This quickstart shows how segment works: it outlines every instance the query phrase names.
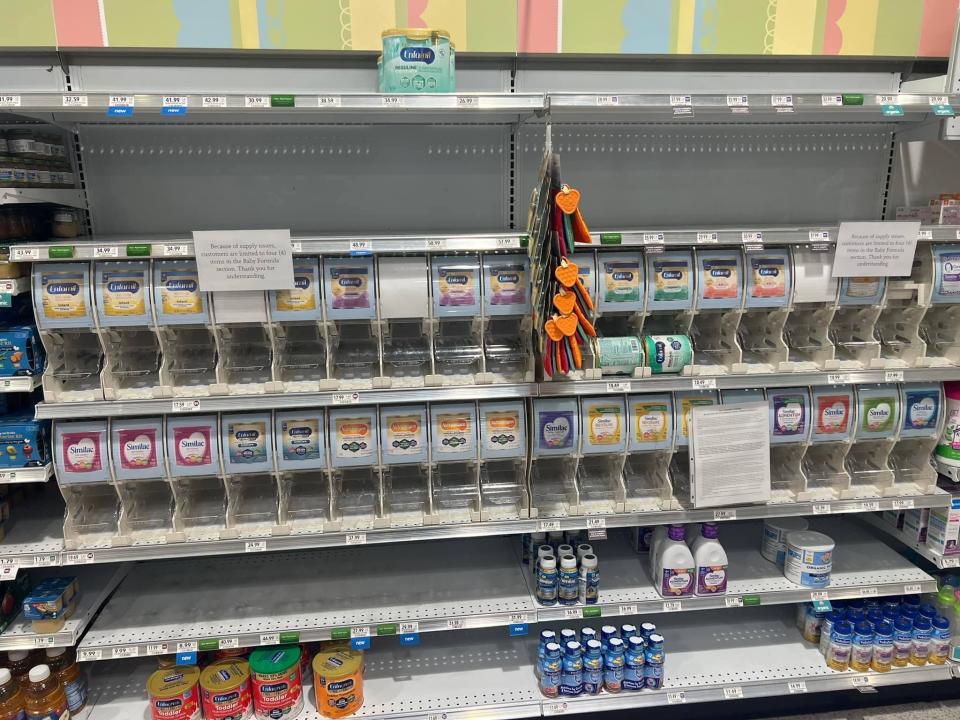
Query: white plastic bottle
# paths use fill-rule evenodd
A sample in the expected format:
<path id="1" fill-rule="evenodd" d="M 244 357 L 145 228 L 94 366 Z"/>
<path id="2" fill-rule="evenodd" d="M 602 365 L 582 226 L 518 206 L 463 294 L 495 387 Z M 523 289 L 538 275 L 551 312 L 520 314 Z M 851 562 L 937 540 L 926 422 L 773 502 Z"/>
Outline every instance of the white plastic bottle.
<path id="1" fill-rule="evenodd" d="M 658 547 L 654 583 L 663 597 L 673 598 L 688 597 L 693 595 L 695 583 L 696 567 L 693 556 L 685 541 L 683 525 L 671 525 L 667 531 L 667 537 Z"/>
<path id="2" fill-rule="evenodd" d="M 667 538 L 667 526 L 661 525 L 655 528 L 650 537 L 649 568 L 651 575 L 656 575 L 656 567 L 659 549 L 664 540 Z"/>
<path id="3" fill-rule="evenodd" d="M 693 553 L 696 570 L 696 579 L 695 594 L 699 596 L 705 596 L 725 594 L 727 587 L 727 568 L 728 562 L 727 555 L 718 539 L 718 528 L 716 523 L 703 523 L 701 527 L 701 535 L 694 544 Z"/>

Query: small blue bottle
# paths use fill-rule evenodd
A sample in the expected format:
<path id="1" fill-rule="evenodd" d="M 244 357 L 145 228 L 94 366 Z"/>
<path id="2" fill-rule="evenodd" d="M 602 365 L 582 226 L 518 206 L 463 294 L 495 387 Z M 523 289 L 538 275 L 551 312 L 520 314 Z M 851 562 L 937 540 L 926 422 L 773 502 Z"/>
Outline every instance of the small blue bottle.
<path id="1" fill-rule="evenodd" d="M 647 642 L 644 661 L 644 670 L 645 684 L 647 688 L 657 690 L 662 688 L 663 683 L 665 659 L 664 644 L 664 639 L 661 635 L 654 633 Z"/>
<path id="2" fill-rule="evenodd" d="M 581 628 L 579 641 L 584 649 L 586 649 L 587 645 L 590 640 L 598 640 L 597 631 L 590 627 Z"/>
<path id="3" fill-rule="evenodd" d="M 932 622 L 934 618 L 936 618 L 938 614 L 937 608 L 931 604 L 927 603 L 920 606 L 920 616 L 924 617 Z"/>
<path id="4" fill-rule="evenodd" d="M 928 662 L 931 635 L 932 631 L 932 623 L 927 617 L 919 617 L 914 621 L 913 628 L 913 636 L 912 647 L 910 657 L 910 664 L 920 666 L 924 665 Z"/>
<path id="5" fill-rule="evenodd" d="M 562 628 L 559 634 L 561 647 L 565 649 L 567 642 L 578 642 L 577 632 L 569 628 Z"/>
<path id="6" fill-rule="evenodd" d="M 558 697 L 560 688 L 562 663 L 561 656 L 561 649 L 559 644 L 553 642 L 546 644 L 544 658 L 541 666 L 540 675 L 540 689 L 543 695 L 550 698 Z"/>
<path id="7" fill-rule="evenodd" d="M 568 606 L 577 604 L 579 596 L 579 576 L 576 557 L 572 554 L 560 555 L 560 561 L 558 585 L 558 601 L 560 605 Z"/>
<path id="8" fill-rule="evenodd" d="M 599 694 L 603 688 L 604 666 L 604 661 L 601 643 L 595 639 L 591 639 L 586 642 L 583 657 L 583 686 L 584 694 L 593 695 Z"/>
<path id="9" fill-rule="evenodd" d="M 651 636 L 657 633 L 657 630 L 655 624 L 648 622 L 643 622 L 640 627 L 640 634 L 643 639 L 648 643 Z"/>
<path id="10" fill-rule="evenodd" d="M 645 645 L 643 639 L 637 635 L 629 637 L 624 660 L 624 671 L 622 687 L 627 691 L 638 691 L 643 689 L 646 685 L 644 670 L 645 660 Z"/>
<path id="11" fill-rule="evenodd" d="M 908 615 L 902 615 L 895 621 L 893 638 L 894 648 L 892 663 L 892 667 L 905 667 L 908 665 L 912 649 L 912 641 L 913 621 Z"/>
<path id="12" fill-rule="evenodd" d="M 640 637 L 639 633 L 635 625 L 629 624 L 622 624 L 620 630 L 620 636 L 623 641 L 628 644 L 630 638 L 635 636 Z"/>
<path id="13" fill-rule="evenodd" d="M 879 608 L 870 608 L 866 614 L 866 621 L 875 627 L 877 623 L 882 622 L 884 618 L 882 612 Z"/>
<path id="14" fill-rule="evenodd" d="M 561 678 L 559 694 L 565 697 L 575 697 L 583 694 L 583 666 L 581 646 L 579 642 L 573 641 L 565 644 L 562 663 Z"/>
<path id="15" fill-rule="evenodd" d="M 538 648 L 538 654 L 537 663 L 535 667 L 535 674 L 539 679 L 541 669 L 545 655 L 546 645 L 549 643 L 556 643 L 556 633 L 551 630 L 544 630 L 540 632 Z"/>
<path id="16" fill-rule="evenodd" d="M 601 642 L 604 652 L 608 651 L 610 640 L 614 638 L 619 638 L 618 632 L 616 627 L 609 625 L 605 625 L 601 627 Z"/>
<path id="17" fill-rule="evenodd" d="M 540 558 L 537 574 L 537 600 L 541 605 L 550 606 L 557 604 L 558 592 L 558 575 L 555 558 L 548 556 Z"/>
<path id="18" fill-rule="evenodd" d="M 623 683 L 625 658 L 624 655 L 624 644 L 622 640 L 616 637 L 610 637 L 604 660 L 604 688 L 611 693 L 617 693 L 621 692 Z"/>

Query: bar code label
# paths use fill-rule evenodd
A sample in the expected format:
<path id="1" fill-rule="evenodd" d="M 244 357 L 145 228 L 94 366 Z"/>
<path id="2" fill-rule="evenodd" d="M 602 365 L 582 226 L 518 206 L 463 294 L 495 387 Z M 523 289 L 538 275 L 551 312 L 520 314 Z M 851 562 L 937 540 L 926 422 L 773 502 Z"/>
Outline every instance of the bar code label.
<path id="1" fill-rule="evenodd" d="M 529 613 L 511 613 L 509 616 L 509 624 L 524 624 L 529 623 Z"/>
<path id="2" fill-rule="evenodd" d="M 564 619 L 578 619 L 582 617 L 582 611 L 578 608 L 564 608 L 563 615 Z"/>
<path id="3" fill-rule="evenodd" d="M 928 96 L 928 104 L 932 106 L 937 105 L 949 105 L 950 101 L 949 96 L 943 95 L 936 96 Z"/>
<path id="4" fill-rule="evenodd" d="M 719 242 L 719 237 L 717 232 L 697 232 L 697 244 L 714 244 Z"/>
<path id="5" fill-rule="evenodd" d="M 85 95 L 72 94 L 62 95 L 62 107 L 88 107 L 88 97 Z"/>
<path id="6" fill-rule="evenodd" d="M 715 378 L 709 377 L 703 378 L 693 378 L 691 384 L 693 390 L 714 389 L 717 387 Z"/>
<path id="7" fill-rule="evenodd" d="M 948 558 L 944 557 L 940 559 L 939 565 L 944 568 L 953 568 L 960 567 L 960 558 L 954 557 Z"/>
<path id="8" fill-rule="evenodd" d="M 165 643 L 155 643 L 153 644 L 148 644 L 146 647 L 146 655 L 150 656 L 163 655 L 168 653 L 168 645 Z"/>
<path id="9" fill-rule="evenodd" d="M 589 529 L 588 532 L 588 538 L 590 541 L 603 540 L 607 540 L 607 531 L 604 529 Z"/>
<path id="10" fill-rule="evenodd" d="M 808 234 L 808 239 L 810 243 L 826 242 L 830 242 L 830 235 L 828 231 L 810 231 Z"/>
<path id="11" fill-rule="evenodd" d="M 903 594 L 920 594 L 922 591 L 922 586 L 919 584 L 904 584 Z"/>
<path id="12" fill-rule="evenodd" d="M 227 649 L 231 649 L 239 647 L 239 637 L 231 637 L 229 638 L 220 638 L 218 641 L 218 648 L 222 650 Z"/>
<path id="13" fill-rule="evenodd" d="M 96 246 L 93 250 L 94 258 L 115 258 L 119 256 L 119 248 L 116 246 Z"/>
<path id="14" fill-rule="evenodd" d="M 361 398 L 360 393 L 356 392 L 350 393 L 333 393 L 331 396 L 331 405 L 350 405 L 359 404 Z"/>
<path id="15" fill-rule="evenodd" d="M 643 233 L 643 244 L 664 244 L 665 238 L 664 233 Z"/>
<path id="16" fill-rule="evenodd" d="M 199 643 L 196 641 L 183 641 L 177 643 L 176 648 L 177 654 L 192 652 L 197 652 Z"/>
<path id="17" fill-rule="evenodd" d="M 832 106 L 843 106 L 843 100 L 842 95 L 821 95 L 821 105 L 829 107 Z"/>
<path id="18" fill-rule="evenodd" d="M 790 694 L 807 693 L 807 687 L 805 681 L 794 681 L 788 683 L 788 691 Z"/>
<path id="19" fill-rule="evenodd" d="M 193 399 L 191 400 L 173 400 L 171 404 L 171 411 L 175 413 L 196 411 L 200 410 L 201 406 L 200 400 Z"/>
<path id="20" fill-rule="evenodd" d="M 125 659 L 139 656 L 139 646 L 128 646 L 126 647 L 116 647 L 111 650 L 111 657 L 114 659 Z"/>
<path id="21" fill-rule="evenodd" d="M 497 239 L 496 245 L 498 249 L 515 249 L 520 247 L 520 242 L 519 238 L 513 237 L 502 237 Z"/>
<path id="22" fill-rule="evenodd" d="M 189 96 L 163 96 L 162 101 L 162 107 L 167 108 L 189 107 Z"/>
<path id="23" fill-rule="evenodd" d="M 54 647 L 56 644 L 56 637 L 52 635 L 48 635 L 44 636 L 38 636 L 34 638 L 34 646 L 38 648 L 45 647 Z"/>
<path id="24" fill-rule="evenodd" d="M 686 702 L 685 692 L 681 691 L 677 692 L 671 692 L 667 693 L 667 704 L 682 704 Z"/>
<path id="25" fill-rule="evenodd" d="M 725 598 L 725 607 L 729 608 L 740 607 L 744 607 L 743 598 L 739 596 L 731 596 Z"/>
<path id="26" fill-rule="evenodd" d="M 270 645 L 275 645 L 280 643 L 280 637 L 279 633 L 269 633 L 265 634 L 260 634 L 259 638 L 259 642 L 261 646 Z"/>
<path id="27" fill-rule="evenodd" d="M 202 96 L 202 108 L 225 108 L 227 104 L 227 100 L 226 96 Z"/>
<path id="28" fill-rule="evenodd" d="M 187 244 L 165 244 L 163 248 L 163 254 L 165 257 L 176 256 L 188 256 L 190 253 L 190 246 Z"/>
<path id="29" fill-rule="evenodd" d="M 861 676 L 855 676 L 851 678 L 851 684 L 855 687 L 861 687 L 870 685 L 870 678 L 865 675 Z"/>
<path id="30" fill-rule="evenodd" d="M 126 96 L 118 95 L 116 96 L 110 96 L 108 100 L 108 107 L 135 107 L 135 96 Z"/>
<path id="31" fill-rule="evenodd" d="M 266 551 L 267 547 L 266 541 L 247 541 L 245 544 L 245 552 L 262 552 Z"/>
<path id="32" fill-rule="evenodd" d="M 419 621 L 410 621 L 408 622 L 403 622 L 399 623 L 399 634 L 411 634 L 419 632 Z"/>
<path id="33" fill-rule="evenodd" d="M 814 515 L 825 514 L 830 514 L 832 511 L 831 505 L 824 503 L 821 503 L 812 505 L 812 510 Z"/>
<path id="34" fill-rule="evenodd" d="M 606 391 L 609 393 L 629 393 L 632 389 L 632 383 L 628 381 L 619 381 L 617 382 L 608 382 L 606 385 Z"/>
<path id="35" fill-rule="evenodd" d="M 771 95 L 771 103 L 774 108 L 792 108 L 794 103 L 792 95 Z"/>
<path id="36" fill-rule="evenodd" d="M 670 103 L 672 107 L 690 107 L 692 104 L 692 97 L 688 95 L 670 95 Z"/>
<path id="37" fill-rule="evenodd" d="M 359 545 L 366 544 L 367 540 L 367 537 L 365 533 L 349 533 L 345 535 L 345 545 Z"/>
<path id="38" fill-rule="evenodd" d="M 638 611 L 638 607 L 637 604 L 621 604 L 618 609 L 620 615 L 636 615 Z"/>
<path id="39" fill-rule="evenodd" d="M 812 591 L 810 594 L 811 601 L 824 601 L 828 600 L 829 593 L 826 591 Z"/>
<path id="40" fill-rule="evenodd" d="M 44 555 L 35 555 L 32 559 L 32 567 L 47 567 L 59 565 L 59 557 L 55 554 L 46 554 Z"/>
<path id="41" fill-rule="evenodd" d="M 915 507 L 915 501 L 912 499 L 894 499 L 891 503 L 891 507 L 895 510 L 912 509 Z"/>
<path id="42" fill-rule="evenodd" d="M 682 603 L 679 599 L 674 601 L 664 601 L 662 608 L 663 612 L 676 612 L 682 610 Z"/>
<path id="43" fill-rule="evenodd" d="M 269 108 L 271 104 L 270 100 L 270 96 L 245 96 L 244 101 L 244 106 L 247 108 Z"/>
<path id="44" fill-rule="evenodd" d="M 876 104 L 881 105 L 900 105 L 900 100 L 898 95 L 876 95 Z"/>
<path id="45" fill-rule="evenodd" d="M 737 518 L 737 513 L 735 509 L 722 509 L 713 511 L 713 519 L 718 521 L 727 520 L 733 520 Z"/>
<path id="46" fill-rule="evenodd" d="M 597 96 L 596 101 L 597 106 L 614 106 L 619 105 L 619 97 L 615 95 L 610 95 L 608 96 Z"/>
<path id="47" fill-rule="evenodd" d="M 80 649 L 78 652 L 78 660 L 82 662 L 95 661 L 103 660 L 102 659 L 103 654 L 101 649 L 95 649 L 91 650 L 87 649 Z"/>
<path id="48" fill-rule="evenodd" d="M 568 703 L 564 702 L 559 702 L 555 703 L 549 703 L 544 706 L 544 715 L 553 715 L 565 713 L 568 708 Z"/>
<path id="49" fill-rule="evenodd" d="M 732 687 L 727 687 L 723 689 L 724 699 L 728 700 L 735 699 L 740 699 L 743 697 L 743 693 L 742 688 L 738 686 Z"/>
<path id="50" fill-rule="evenodd" d="M 928 240 L 928 241 L 933 239 L 933 234 L 932 230 L 919 230 L 918 233 L 918 239 L 921 240 Z"/>

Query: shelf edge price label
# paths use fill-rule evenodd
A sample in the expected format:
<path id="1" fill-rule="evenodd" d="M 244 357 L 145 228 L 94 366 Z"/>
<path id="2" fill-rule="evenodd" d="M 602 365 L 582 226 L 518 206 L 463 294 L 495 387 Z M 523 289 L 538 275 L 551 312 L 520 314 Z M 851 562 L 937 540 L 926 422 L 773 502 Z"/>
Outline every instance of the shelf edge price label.
<path id="1" fill-rule="evenodd" d="M 898 95 L 876 95 L 876 104 L 881 105 L 895 105 L 895 106 L 900 104 L 900 100 Z"/>
<path id="2" fill-rule="evenodd" d="M 227 638 L 219 638 L 218 643 L 218 648 L 221 650 L 227 649 L 231 649 L 239 647 L 239 637 L 229 637 Z"/>
<path id="3" fill-rule="evenodd" d="M 564 619 L 580 619 L 582 616 L 582 612 L 580 608 L 564 608 L 563 613 Z"/>
<path id="4" fill-rule="evenodd" d="M 201 406 L 200 400 L 173 400 L 171 404 L 171 412 L 175 413 L 196 411 L 200 410 Z"/>
<path id="5" fill-rule="evenodd" d="M 827 378 L 827 382 L 832 385 L 841 384 L 848 384 L 850 381 L 850 373 L 828 373 Z"/>
<path id="6" fill-rule="evenodd" d="M 734 109 L 743 109 L 749 107 L 749 96 L 745 95 L 726 95 L 726 103 L 729 108 Z"/>
<path id="7" fill-rule="evenodd" d="M 670 95 L 670 105 L 673 107 L 690 107 L 692 104 L 692 97 L 689 95 Z"/>
<path id="8" fill-rule="evenodd" d="M 42 555 L 35 555 L 32 559 L 32 567 L 49 567 L 58 565 L 59 557 L 55 554 L 46 554 Z"/>
<path id="9" fill-rule="evenodd" d="M 832 508 L 829 503 L 815 503 L 812 507 L 812 511 L 814 515 L 825 514 L 831 514 Z"/>
<path id="10" fill-rule="evenodd" d="M 719 509 L 713 511 L 713 519 L 716 521 L 731 520 L 735 520 L 737 516 L 737 512 L 736 509 Z"/>
<path id="11" fill-rule="evenodd" d="M 904 378 L 904 374 L 903 370 L 887 370 L 884 374 L 884 382 L 903 382 Z"/>
<path id="12" fill-rule="evenodd" d="M 82 564 L 91 564 L 95 562 L 95 556 L 93 552 L 70 552 L 63 555 L 63 564 L 67 565 Z"/>
<path id="13" fill-rule="evenodd" d="M 530 619 L 529 613 L 522 612 L 518 613 L 511 613 L 508 619 L 510 624 L 524 624 L 529 623 Z"/>
<path id="14" fill-rule="evenodd" d="M 619 96 L 615 95 L 602 95 L 596 97 L 596 102 L 597 106 L 615 106 L 619 105 Z"/>
<path id="15" fill-rule="evenodd" d="M 174 115 L 183 115 L 187 114 L 189 103 L 189 96 L 163 96 L 161 103 L 161 114 Z"/>
<path id="16" fill-rule="evenodd" d="M 103 654 L 102 649 L 80 649 L 78 652 L 78 660 L 82 662 L 102 660 Z"/>
<path id="17" fill-rule="evenodd" d="M 17 95 L 0 95 L 0 107 L 21 107 L 21 96 Z"/>
<path id="18" fill-rule="evenodd" d="M 606 528 L 606 523 L 605 518 L 601 517 L 597 517 L 595 518 L 587 518 L 586 525 L 587 529 L 602 529 Z"/>
<path id="19" fill-rule="evenodd" d="M 638 608 L 637 604 L 620 604 L 618 610 L 620 615 L 625 615 L 630 616 L 638 614 Z"/>
<path id="20" fill-rule="evenodd" d="M 341 96 L 327 95 L 325 96 L 317 96 L 317 106 L 322 108 L 327 107 L 342 107 L 342 100 Z"/>
<path id="21" fill-rule="evenodd" d="M 644 244 L 647 245 L 653 244 L 654 245 L 660 245 L 664 244 L 665 240 L 665 233 L 643 233 L 642 238 Z"/>
<path id="22" fill-rule="evenodd" d="M 128 116 L 133 115 L 135 104 L 135 97 L 124 95 L 110 95 L 108 101 L 108 107 L 107 112 L 108 116 Z"/>
<path id="23" fill-rule="evenodd" d="M 0 564 L 0 580 L 10 580 L 15 579 L 18 571 L 18 565 L 8 563 Z"/>
<path id="24" fill-rule="evenodd" d="M 111 659 L 125 659 L 139 656 L 139 646 L 127 646 L 125 647 L 116 647 L 111 649 Z"/>
<path id="25" fill-rule="evenodd" d="M 254 95 L 249 95 L 244 97 L 244 107 L 249 108 L 270 108 L 271 106 L 270 96 Z"/>
<path id="26" fill-rule="evenodd" d="M 351 240 L 349 244 L 349 250 L 352 255 L 369 255 L 372 251 L 372 243 L 368 240 Z"/>
<path id="27" fill-rule="evenodd" d="M 912 499 L 895 499 L 891 501 L 891 509 L 897 510 L 914 509 L 915 505 L 915 501 Z"/>
<path id="28" fill-rule="evenodd" d="M 678 600 L 672 601 L 664 601 L 662 605 L 662 612 L 673 612 L 682 611 L 682 601 Z"/>
<path id="29" fill-rule="evenodd" d="M 851 684 L 855 687 L 863 687 L 871 685 L 870 678 L 865 675 L 860 676 L 855 676 L 851 678 Z"/>
<path id="30" fill-rule="evenodd" d="M 446 239 L 438 238 L 428 238 L 425 242 L 425 249 L 428 251 L 444 250 L 446 247 Z"/>
<path id="31" fill-rule="evenodd" d="M 743 607 L 744 604 L 742 596 L 726 596 L 725 599 L 725 608 Z"/>
<path id="32" fill-rule="evenodd" d="M 880 505 L 879 501 L 865 501 L 861 503 L 861 507 L 862 511 L 867 512 L 876 512 L 880 510 Z"/>
<path id="33" fill-rule="evenodd" d="M 793 95 L 771 95 L 771 105 L 779 111 L 792 111 L 794 106 Z"/>
<path id="34" fill-rule="evenodd" d="M 163 655 L 168 653 L 168 645 L 165 643 L 154 643 L 146 645 L 146 655 L 149 656 Z"/>
<path id="35" fill-rule="evenodd" d="M 88 107 L 88 98 L 86 95 L 76 94 L 66 94 L 62 96 L 62 106 L 67 108 L 74 107 Z"/>
<path id="36" fill-rule="evenodd" d="M 940 560 L 939 565 L 944 568 L 953 568 L 960 567 L 960 558 L 956 557 L 941 557 Z"/>
<path id="37" fill-rule="evenodd" d="M 787 684 L 789 694 L 795 694 L 806 693 L 808 690 L 805 681 L 792 681 Z"/>
<path id="38" fill-rule="evenodd" d="M 259 639 L 259 643 L 261 646 L 270 645 L 275 645 L 280 643 L 280 633 L 267 633 L 265 634 L 260 634 Z"/>
<path id="39" fill-rule="evenodd" d="M 922 586 L 919 584 L 905 584 L 903 590 L 903 594 L 920 594 L 922 591 Z"/>
<path id="40" fill-rule="evenodd" d="M 675 692 L 667 692 L 667 704 L 681 704 L 686 703 L 686 697 L 685 692 L 681 691 Z"/>
<path id="41" fill-rule="evenodd" d="M 606 383 L 606 393 L 628 393 L 632 391 L 632 383 L 629 381 L 618 381 L 616 382 L 610 382 Z"/>
<path id="42" fill-rule="evenodd" d="M 349 533 L 345 535 L 345 545 L 359 545 L 366 544 L 367 540 L 366 533 Z"/>
<path id="43" fill-rule="evenodd" d="M 45 635 L 41 636 L 36 636 L 34 639 L 34 646 L 38 648 L 43 647 L 55 647 L 56 643 L 56 637 L 53 635 Z"/>
<path id="44" fill-rule="evenodd" d="M 863 587 L 859 589 L 859 593 L 860 597 L 876 597 L 878 594 L 878 589 L 875 587 Z"/>
<path id="45" fill-rule="evenodd" d="M 405 105 L 405 100 L 402 96 L 396 95 L 386 95 L 381 98 L 383 108 L 384 107 L 399 107 Z"/>
<path id="46" fill-rule="evenodd" d="M 723 695 L 725 700 L 738 699 L 743 699 L 743 694 L 742 687 L 738 686 L 732 686 L 723 688 Z"/>
<path id="47" fill-rule="evenodd" d="M 828 591 L 810 591 L 810 600 L 813 602 L 818 602 L 825 601 L 829 599 L 829 595 Z"/>
<path id="48" fill-rule="evenodd" d="M 691 382 L 691 386 L 693 390 L 717 389 L 716 378 L 710 377 L 694 377 Z"/>
<path id="49" fill-rule="evenodd" d="M 741 240 L 743 244 L 762 244 L 763 240 L 763 233 L 759 231 L 746 231 L 741 233 Z"/>
<path id="50" fill-rule="evenodd" d="M 163 254 L 165 257 L 178 256 L 188 256 L 190 253 L 190 246 L 186 244 L 165 244 L 163 247 Z"/>
<path id="51" fill-rule="evenodd" d="M 462 630 L 465 626 L 465 620 L 462 618 L 452 618 L 447 620 L 447 630 Z"/>
<path id="52" fill-rule="evenodd" d="M 95 246 L 93 249 L 93 254 L 94 258 L 114 258 L 119 257 L 119 247 L 115 246 Z"/>
<path id="53" fill-rule="evenodd" d="M 245 544 L 245 552 L 249 553 L 252 552 L 265 552 L 267 549 L 267 545 L 266 541 L 246 541 Z"/>
<path id="54" fill-rule="evenodd" d="M 361 398 L 360 393 L 356 392 L 348 393 L 331 393 L 331 405 L 352 405 L 359 404 Z"/>
<path id="55" fill-rule="evenodd" d="M 177 641 L 176 650 L 177 653 L 197 652 L 199 644 L 198 641 L 182 641 L 178 642 Z"/>
<path id="56" fill-rule="evenodd" d="M 830 233 L 827 231 L 808 231 L 808 241 L 812 243 L 830 242 Z"/>
<path id="57" fill-rule="evenodd" d="M 520 247 L 520 242 L 518 238 L 514 237 L 501 237 L 496 239 L 496 245 L 497 249 L 516 249 Z"/>
<path id="58" fill-rule="evenodd" d="M 206 95 L 202 97 L 201 103 L 202 107 L 210 109 L 215 108 L 225 108 L 227 105 L 227 96 L 208 96 Z"/>
<path id="59" fill-rule="evenodd" d="M 556 531 L 560 530 L 560 520 L 542 520 L 538 522 L 538 532 L 547 532 Z"/>
<path id="60" fill-rule="evenodd" d="M 554 702 L 552 703 L 548 703 L 543 706 L 544 715 L 551 715 L 562 714 L 566 712 L 568 708 L 568 702 Z"/>
<path id="61" fill-rule="evenodd" d="M 843 105 L 843 95 L 821 95 L 821 105 L 825 107 L 839 107 Z"/>
<path id="62" fill-rule="evenodd" d="M 945 95 L 932 95 L 928 97 L 928 103 L 930 106 L 943 105 L 950 105 L 950 100 L 949 96 Z"/>
<path id="63" fill-rule="evenodd" d="M 918 240 L 933 240 L 933 230 L 919 230 L 918 233 Z"/>
<path id="64" fill-rule="evenodd" d="M 456 98 L 456 107 L 468 108 L 479 107 L 479 97 L 468 95 L 458 95 Z"/>
<path id="65" fill-rule="evenodd" d="M 22 260 L 40 260 L 40 248 L 29 248 L 13 247 L 11 250 L 11 259 L 15 261 Z"/>
<path id="66" fill-rule="evenodd" d="M 413 634 L 419 633 L 419 621 L 408 621 L 399 623 L 398 630 L 400 635 Z"/>
<path id="67" fill-rule="evenodd" d="M 719 236 L 717 232 L 697 232 L 697 244 L 715 244 L 719 242 Z"/>

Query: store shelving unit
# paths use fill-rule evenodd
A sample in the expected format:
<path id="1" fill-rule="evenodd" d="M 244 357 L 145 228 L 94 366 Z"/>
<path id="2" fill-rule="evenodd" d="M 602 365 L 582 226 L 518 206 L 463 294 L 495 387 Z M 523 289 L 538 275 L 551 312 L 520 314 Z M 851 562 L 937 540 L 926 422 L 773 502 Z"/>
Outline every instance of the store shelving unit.
<path id="1" fill-rule="evenodd" d="M 902 530 L 895 527 L 886 522 L 878 516 L 872 515 L 864 515 L 863 520 L 878 531 L 879 535 L 895 540 L 897 544 L 907 547 L 940 569 L 954 569 L 960 567 L 960 556 L 945 556 L 937 552 L 923 543 L 918 542 Z"/>
<path id="2" fill-rule="evenodd" d="M 26 204 L 49 203 L 85 209 L 87 206 L 84 194 L 81 190 L 67 189 L 32 188 L 8 187 L 0 187 L 0 205 L 11 204 Z"/>
<path id="3" fill-rule="evenodd" d="M 52 475 L 53 471 L 52 464 L 49 463 L 45 465 L 37 467 L 30 467 L 13 470 L 4 470 L 0 471 L 0 484 L 31 483 L 46 482 Z"/>

